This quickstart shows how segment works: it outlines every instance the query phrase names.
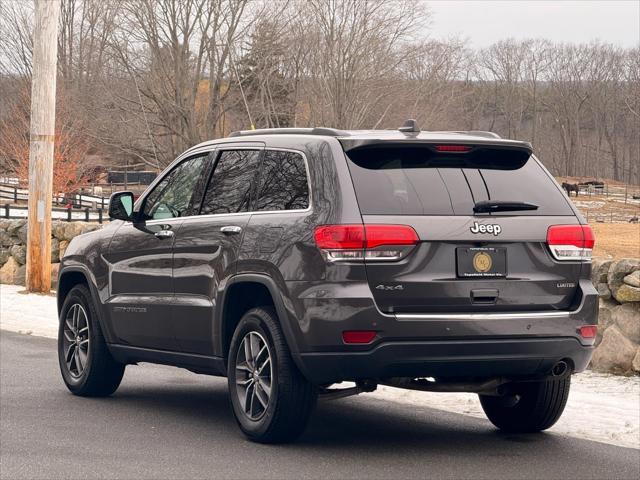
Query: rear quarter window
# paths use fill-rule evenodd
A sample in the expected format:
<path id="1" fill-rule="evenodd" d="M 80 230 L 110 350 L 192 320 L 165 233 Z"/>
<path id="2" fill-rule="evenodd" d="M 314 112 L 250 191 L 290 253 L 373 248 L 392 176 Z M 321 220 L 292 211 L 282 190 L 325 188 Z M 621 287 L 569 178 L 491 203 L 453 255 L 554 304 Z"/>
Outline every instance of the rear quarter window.
<path id="1" fill-rule="evenodd" d="M 301 154 L 289 151 L 271 150 L 266 150 L 264 154 L 258 186 L 256 205 L 256 211 L 274 211 L 306 209 L 309 205 L 309 191 L 305 161 Z"/>
<path id="2" fill-rule="evenodd" d="M 538 205 L 538 210 L 495 213 L 491 215 L 531 215 L 554 216 L 575 215 L 566 198 L 535 158 L 522 151 L 486 148 L 463 154 L 441 154 L 423 146 L 407 147 L 382 147 L 353 149 L 346 154 L 361 213 L 369 215 L 473 215 L 473 206 L 477 201 L 488 200 L 526 202 Z"/>

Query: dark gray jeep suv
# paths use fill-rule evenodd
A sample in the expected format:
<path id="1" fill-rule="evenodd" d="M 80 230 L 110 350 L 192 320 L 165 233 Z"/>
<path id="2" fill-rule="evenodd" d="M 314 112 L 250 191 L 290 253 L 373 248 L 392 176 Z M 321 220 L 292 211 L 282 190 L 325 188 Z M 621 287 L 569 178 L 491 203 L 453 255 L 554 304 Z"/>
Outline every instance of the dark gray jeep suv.
<path id="1" fill-rule="evenodd" d="M 119 192 L 111 196 L 109 226 L 73 239 L 61 262 L 58 291 L 60 368 L 67 387 L 76 395 L 105 396 L 116 391 L 127 364 L 150 362 L 174 365 L 199 373 L 226 376 L 235 418 L 248 438 L 266 443 L 292 440 L 303 431 L 318 397 L 336 398 L 372 390 L 379 384 L 428 391 L 476 392 L 490 421 L 506 431 L 540 431 L 553 425 L 561 415 L 568 396 L 571 374 L 586 369 L 594 347 L 598 306 L 596 293 L 589 279 L 593 233 L 555 181 L 535 157 L 529 143 L 502 139 L 489 132 L 421 132 L 412 120 L 397 131 L 342 131 L 324 128 L 243 131 L 192 147 L 172 163 L 134 204 L 131 192 Z M 354 386 L 331 387 L 346 380 Z"/>

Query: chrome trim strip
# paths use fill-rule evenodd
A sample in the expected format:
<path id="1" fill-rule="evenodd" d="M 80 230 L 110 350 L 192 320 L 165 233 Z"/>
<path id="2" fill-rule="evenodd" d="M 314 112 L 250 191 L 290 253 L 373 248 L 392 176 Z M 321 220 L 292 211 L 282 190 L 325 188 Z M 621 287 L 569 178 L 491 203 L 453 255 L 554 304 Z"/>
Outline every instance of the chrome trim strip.
<path id="1" fill-rule="evenodd" d="M 512 319 L 533 318 L 567 318 L 574 312 L 568 311 L 542 311 L 540 312 L 527 312 L 495 313 L 458 313 L 452 314 L 448 313 L 418 314 L 395 314 L 396 320 L 427 320 L 436 319 L 467 320 L 471 321 L 482 320 Z"/>
<path id="2" fill-rule="evenodd" d="M 134 223 L 128 222 L 131 226 L 140 225 L 143 223 L 146 225 L 157 225 L 166 224 L 174 226 L 179 224 L 185 219 L 190 217 L 169 217 L 165 219 L 150 219 L 143 222 Z"/>

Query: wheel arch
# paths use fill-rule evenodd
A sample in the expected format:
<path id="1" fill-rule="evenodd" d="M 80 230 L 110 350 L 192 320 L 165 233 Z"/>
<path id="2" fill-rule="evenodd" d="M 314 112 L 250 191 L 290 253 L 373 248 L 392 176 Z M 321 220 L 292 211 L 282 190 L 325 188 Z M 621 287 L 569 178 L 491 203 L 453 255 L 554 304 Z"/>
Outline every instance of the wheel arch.
<path id="1" fill-rule="evenodd" d="M 84 284 L 88 286 L 89 282 L 84 272 L 79 269 L 70 268 L 60 273 L 57 290 L 57 310 L 59 315 L 65 300 L 72 288 L 79 284 Z"/>
<path id="2" fill-rule="evenodd" d="M 57 311 L 59 317 L 66 297 L 73 287 L 80 284 L 85 284 L 91 295 L 102 331 L 106 334 L 109 330 L 105 328 L 105 323 L 102 317 L 103 316 L 102 307 L 92 276 L 88 269 L 80 265 L 74 265 L 62 269 L 59 273 L 57 295 Z"/>
<path id="3" fill-rule="evenodd" d="M 213 330 L 215 354 L 224 358 L 226 363 L 230 343 L 235 327 L 243 314 L 250 309 L 264 304 L 267 295 L 278 316 L 278 320 L 295 363 L 301 369 L 301 364 L 296 343 L 282 295 L 274 279 L 268 276 L 260 274 L 238 274 L 230 279 L 219 295 L 216 304 L 222 307 L 216 309 Z M 252 300 L 242 304 L 241 308 L 235 310 L 232 302 L 242 294 L 249 291 L 253 293 Z"/>

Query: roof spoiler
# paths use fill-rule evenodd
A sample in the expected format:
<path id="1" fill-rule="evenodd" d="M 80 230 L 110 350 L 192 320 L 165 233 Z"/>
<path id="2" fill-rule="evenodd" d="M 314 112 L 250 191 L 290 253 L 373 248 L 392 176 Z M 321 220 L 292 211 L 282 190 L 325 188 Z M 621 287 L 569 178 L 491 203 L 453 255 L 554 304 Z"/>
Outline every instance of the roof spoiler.
<path id="1" fill-rule="evenodd" d="M 502 139 L 491 136 L 482 137 L 478 136 L 479 138 L 454 140 L 450 138 L 445 139 L 429 138 L 431 139 L 415 138 L 407 138 L 403 140 L 392 140 L 381 138 L 351 138 L 347 137 L 338 139 L 345 151 L 361 148 L 387 147 L 391 148 L 398 147 L 402 147 L 406 148 L 408 145 L 421 146 L 467 146 L 472 147 L 474 151 L 480 148 L 487 148 L 499 150 L 514 150 L 525 152 L 530 156 L 533 152 L 533 146 L 528 142 Z"/>

